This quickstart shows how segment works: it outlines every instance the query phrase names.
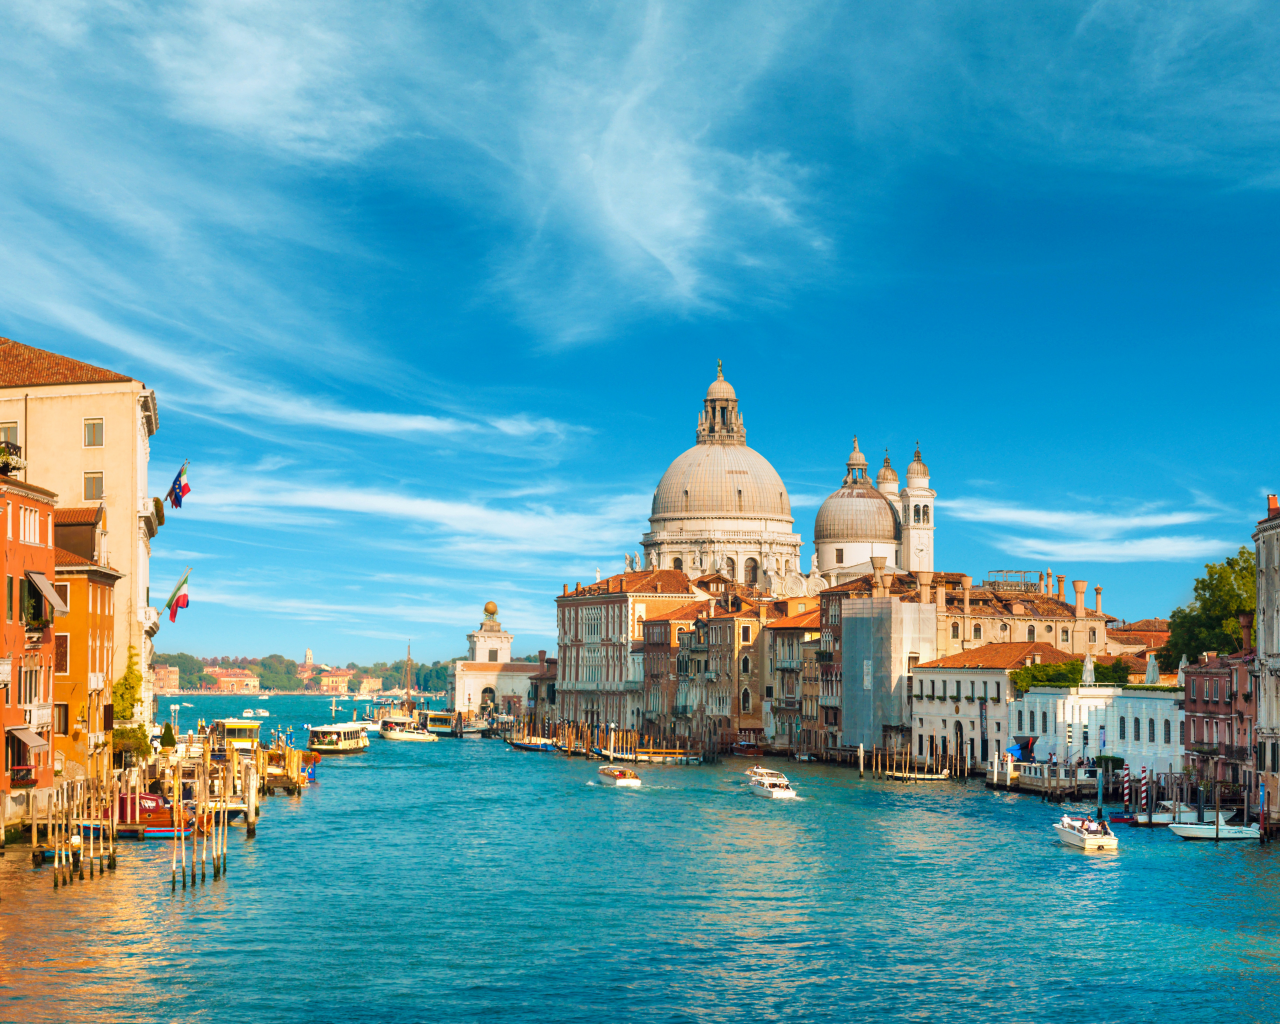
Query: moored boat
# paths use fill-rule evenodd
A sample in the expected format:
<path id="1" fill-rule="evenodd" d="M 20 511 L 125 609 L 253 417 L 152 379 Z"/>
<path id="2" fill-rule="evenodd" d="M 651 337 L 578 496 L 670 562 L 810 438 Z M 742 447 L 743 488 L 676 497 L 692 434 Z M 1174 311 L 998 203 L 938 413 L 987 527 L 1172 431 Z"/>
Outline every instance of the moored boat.
<path id="1" fill-rule="evenodd" d="M 309 730 L 308 750 L 318 754 L 338 754 L 357 753 L 367 749 L 369 742 L 367 733 L 360 723 L 351 722 L 315 726 Z"/>
<path id="2" fill-rule="evenodd" d="M 1258 840 L 1260 836 L 1260 826 L 1256 823 L 1249 825 L 1233 825 L 1189 822 L 1187 823 L 1172 823 L 1167 826 L 1172 833 L 1188 840 Z"/>
<path id="3" fill-rule="evenodd" d="M 1157 802 L 1153 805 L 1150 817 L 1150 827 L 1156 827 L 1176 823 L 1186 823 L 1197 824 L 1197 809 L 1185 803 L 1176 803 L 1172 801 L 1165 800 Z M 1132 827 L 1148 827 L 1148 813 L 1137 809 L 1133 814 L 1133 819 L 1128 822 Z M 1224 823 L 1235 814 L 1234 809 L 1218 811 L 1219 822 Z M 1206 810 L 1207 823 L 1212 827 L 1213 823 L 1213 811 Z"/>
<path id="4" fill-rule="evenodd" d="M 434 711 L 427 709 L 421 716 L 426 720 L 422 723 L 428 731 L 438 736 L 442 735 L 447 736 L 452 734 L 454 721 L 453 713 L 446 711 Z"/>
<path id="5" fill-rule="evenodd" d="M 598 769 L 598 774 L 604 784 L 619 787 L 637 788 L 641 786 L 641 780 L 635 772 L 628 768 L 602 767 Z"/>
<path id="6" fill-rule="evenodd" d="M 761 756 L 763 752 L 757 743 L 750 741 L 740 741 L 732 744 L 730 753 L 745 756 Z"/>
<path id="7" fill-rule="evenodd" d="M 437 742 L 438 738 L 435 734 L 422 727 L 415 716 L 404 716 L 395 715 L 384 717 L 380 723 L 378 734 L 382 739 L 401 741 L 424 742 Z"/>
<path id="8" fill-rule="evenodd" d="M 119 795 L 117 834 L 132 836 L 138 839 L 155 839 L 174 838 L 175 832 L 182 836 L 190 836 L 195 826 L 195 816 L 183 807 L 178 814 L 177 828 L 175 828 L 174 809 L 171 802 L 158 795 L 149 793 Z"/>
<path id="9" fill-rule="evenodd" d="M 1065 814 L 1053 826 L 1062 842 L 1067 845 L 1086 850 L 1118 850 L 1118 840 L 1105 821 L 1095 821 L 1091 816 L 1075 817 Z"/>
<path id="10" fill-rule="evenodd" d="M 509 740 L 510 745 L 516 749 L 540 752 L 555 752 L 556 748 L 551 738 L 526 737 L 520 740 Z"/>

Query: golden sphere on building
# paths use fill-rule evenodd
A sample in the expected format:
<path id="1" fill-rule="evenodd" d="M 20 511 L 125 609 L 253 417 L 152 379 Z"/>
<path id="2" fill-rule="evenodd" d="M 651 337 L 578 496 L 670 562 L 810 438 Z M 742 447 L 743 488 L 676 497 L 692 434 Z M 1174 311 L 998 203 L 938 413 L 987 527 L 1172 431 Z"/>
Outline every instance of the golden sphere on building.
<path id="1" fill-rule="evenodd" d="M 484 613 L 488 615 L 496 615 L 498 611 L 498 608 L 495 602 L 489 601 L 484 606 Z"/>

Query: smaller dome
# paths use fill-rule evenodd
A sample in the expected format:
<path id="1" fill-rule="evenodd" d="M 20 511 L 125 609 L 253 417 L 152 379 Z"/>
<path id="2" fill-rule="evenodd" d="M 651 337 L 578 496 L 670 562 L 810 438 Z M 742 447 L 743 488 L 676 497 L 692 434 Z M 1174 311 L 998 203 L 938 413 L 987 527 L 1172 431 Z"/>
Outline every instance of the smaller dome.
<path id="1" fill-rule="evenodd" d="M 736 400 L 736 393 L 733 387 L 724 378 L 720 361 L 718 360 L 716 380 L 712 382 L 708 389 L 706 398 L 710 400 Z"/>
<path id="2" fill-rule="evenodd" d="M 848 471 L 845 480 L 846 485 L 865 477 L 865 472 L 867 465 L 867 460 L 860 450 L 856 434 L 853 439 L 853 449 L 846 464 Z"/>
<path id="3" fill-rule="evenodd" d="M 892 468 L 890 464 L 890 458 L 886 455 L 883 466 L 877 475 L 876 480 L 877 488 L 883 490 L 885 484 L 889 483 L 898 484 L 898 477 L 896 473 Z"/>
<path id="4" fill-rule="evenodd" d="M 495 602 L 489 601 L 484 606 L 484 613 L 487 615 L 496 615 L 498 611 L 498 608 Z"/>
<path id="5" fill-rule="evenodd" d="M 918 444 L 912 462 L 908 467 L 907 474 L 909 480 L 924 478 L 929 478 L 929 471 L 927 465 L 923 463 Z"/>

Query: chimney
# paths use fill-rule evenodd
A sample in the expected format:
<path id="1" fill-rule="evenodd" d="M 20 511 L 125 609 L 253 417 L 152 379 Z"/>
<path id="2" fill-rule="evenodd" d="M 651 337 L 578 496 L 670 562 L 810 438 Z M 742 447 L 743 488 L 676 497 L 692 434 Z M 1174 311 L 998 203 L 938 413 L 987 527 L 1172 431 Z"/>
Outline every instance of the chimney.
<path id="1" fill-rule="evenodd" d="M 1034 664 L 1041 664 L 1041 660 L 1042 656 L 1038 652 L 1034 656 Z"/>
<path id="2" fill-rule="evenodd" d="M 1095 612 L 1101 615 L 1101 593 L 1103 588 L 1100 586 L 1095 586 Z"/>
<path id="3" fill-rule="evenodd" d="M 1268 502 L 1268 519 L 1273 518 L 1280 514 L 1280 502 L 1275 494 L 1270 494 L 1267 496 Z"/>
<path id="4" fill-rule="evenodd" d="M 963 593 L 963 610 L 965 615 L 968 615 L 970 610 L 970 593 L 972 586 L 972 577 L 968 576 L 962 576 L 960 581 Z"/>
<path id="5" fill-rule="evenodd" d="M 929 571 L 922 571 L 915 573 L 920 590 L 920 604 L 925 604 L 930 603 L 930 587 L 933 576 L 933 572 Z"/>
<path id="6" fill-rule="evenodd" d="M 1065 601 L 1065 575 L 1059 575 L 1056 577 L 1057 581 L 1057 599 L 1060 601 Z"/>
<path id="7" fill-rule="evenodd" d="M 1238 616 L 1242 632 L 1242 643 L 1241 654 L 1248 655 L 1253 653 L 1251 634 L 1252 630 L 1254 617 L 1254 613 L 1250 612 L 1241 612 Z"/>
<path id="8" fill-rule="evenodd" d="M 1039 575 L 1039 593 L 1043 595 L 1047 593 L 1046 574 L 1041 572 Z"/>
<path id="9" fill-rule="evenodd" d="M 872 566 L 874 578 L 874 586 L 873 595 L 878 597 L 885 596 L 886 590 L 884 579 L 884 570 L 888 556 L 872 556 L 870 559 Z"/>
<path id="10" fill-rule="evenodd" d="M 546 660 L 546 651 L 541 649 L 538 653 L 539 661 L 539 666 L 545 666 Z"/>
<path id="11" fill-rule="evenodd" d="M 562 596 L 568 596 L 568 591 L 567 582 L 563 586 L 563 592 Z"/>
<path id="12" fill-rule="evenodd" d="M 940 620 L 946 613 L 946 584 L 944 579 L 934 591 L 937 609 L 937 614 Z M 941 626 L 941 621 L 938 625 Z"/>
<path id="13" fill-rule="evenodd" d="M 1084 599 L 1084 595 L 1087 588 L 1087 581 L 1077 580 L 1073 582 L 1073 588 L 1075 591 L 1075 617 L 1082 618 L 1085 612 Z"/>

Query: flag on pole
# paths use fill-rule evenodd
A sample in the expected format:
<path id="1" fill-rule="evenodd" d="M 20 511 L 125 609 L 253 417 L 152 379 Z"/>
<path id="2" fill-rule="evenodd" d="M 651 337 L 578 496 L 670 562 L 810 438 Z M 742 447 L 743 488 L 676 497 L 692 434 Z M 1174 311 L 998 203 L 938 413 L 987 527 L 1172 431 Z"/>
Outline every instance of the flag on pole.
<path id="1" fill-rule="evenodd" d="M 172 592 L 165 606 L 170 612 L 169 618 L 171 623 L 176 621 L 178 609 L 188 607 L 189 602 L 187 582 L 191 571 L 189 567 Z"/>
<path id="2" fill-rule="evenodd" d="M 190 493 L 190 488 L 187 481 L 187 467 L 190 463 L 185 461 L 177 474 L 169 491 L 167 497 L 172 507 L 181 508 L 183 497 Z"/>

